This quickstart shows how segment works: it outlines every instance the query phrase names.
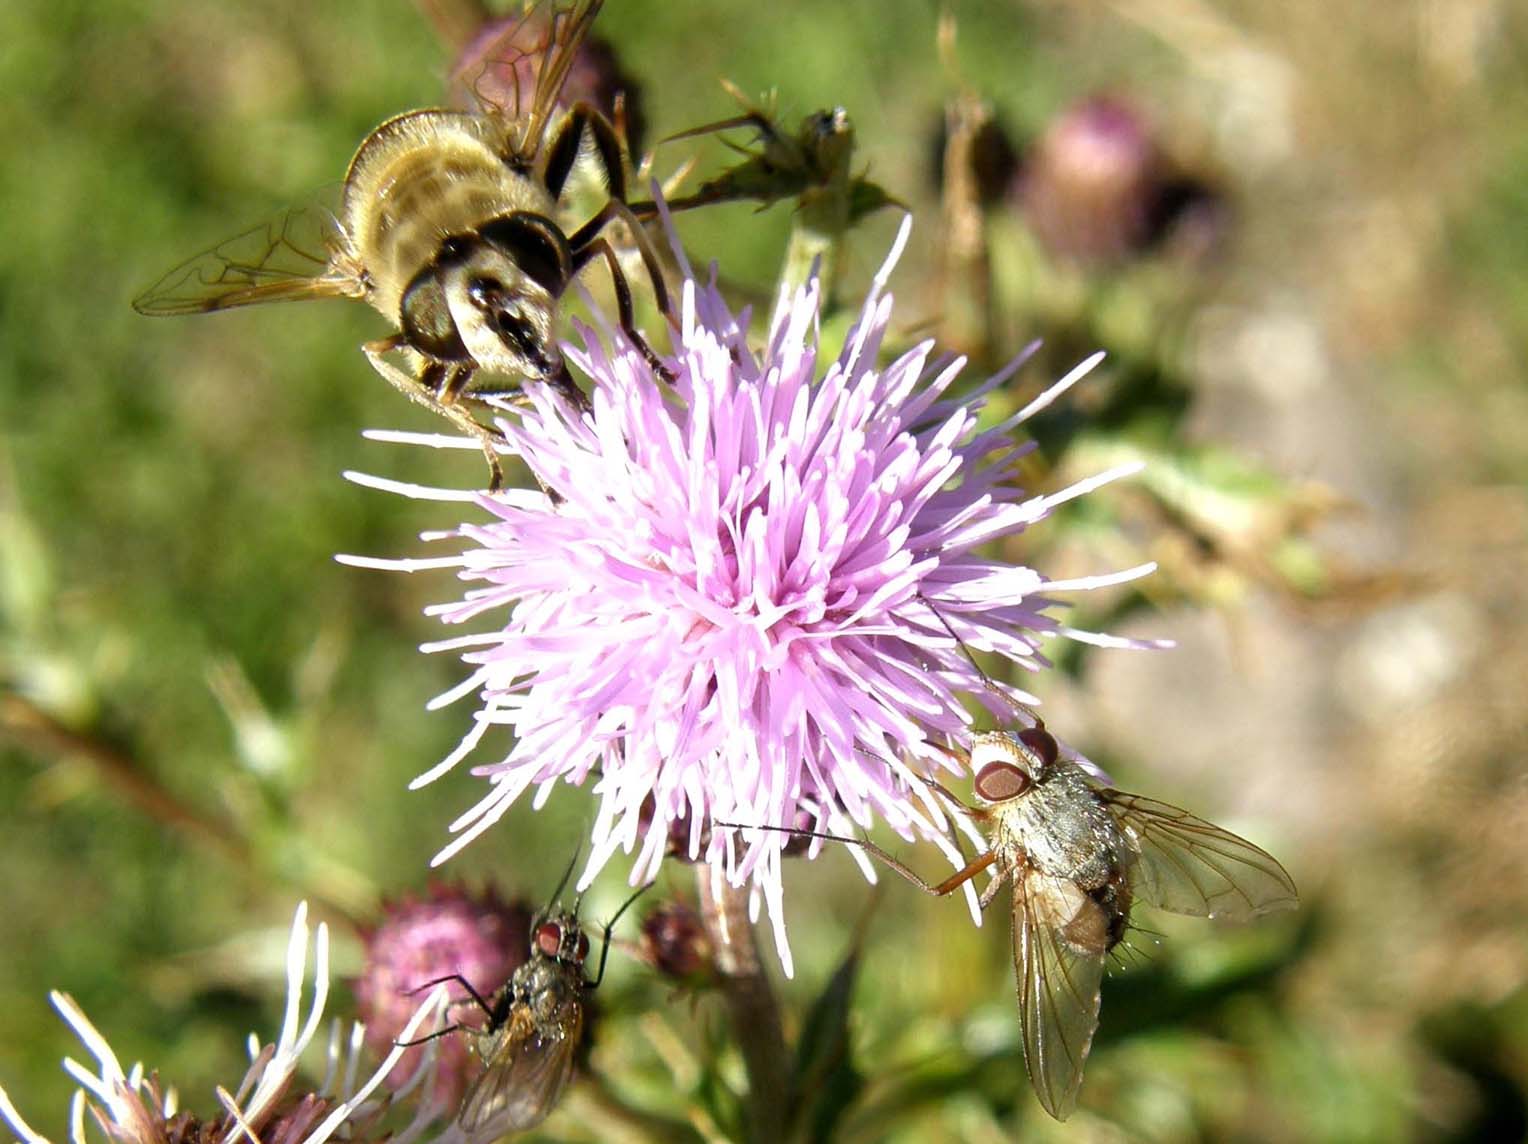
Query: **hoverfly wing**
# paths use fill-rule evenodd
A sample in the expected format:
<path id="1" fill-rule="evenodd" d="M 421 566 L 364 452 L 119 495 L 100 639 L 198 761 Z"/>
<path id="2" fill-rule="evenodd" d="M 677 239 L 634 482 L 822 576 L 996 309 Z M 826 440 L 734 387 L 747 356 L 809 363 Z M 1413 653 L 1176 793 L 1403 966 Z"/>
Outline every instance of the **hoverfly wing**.
<path id="1" fill-rule="evenodd" d="M 509 159 L 522 165 L 534 162 L 578 52 L 605 0 L 581 0 L 564 6 L 548 5 L 551 10 L 544 15 L 538 7 L 530 10 L 459 69 L 455 80 L 469 88 L 484 113 L 501 121 L 507 133 Z M 468 82 L 463 71 L 478 68 L 477 77 Z M 532 91 L 527 105 L 522 93 Z"/>
<path id="2" fill-rule="evenodd" d="M 543 135 L 555 110 L 563 88 L 578 52 L 603 4 L 603 0 L 583 0 L 578 5 L 553 13 L 550 33 L 551 43 L 537 78 L 536 88 L 524 133 L 518 142 L 520 155 L 535 155 L 539 150 Z"/>
<path id="3" fill-rule="evenodd" d="M 1031 871 L 1015 881 L 1012 898 L 1014 955 L 1021 1033 L 1026 1069 L 1039 1102 L 1052 1117 L 1063 1121 L 1075 1108 L 1085 1063 L 1099 1020 L 1101 982 L 1107 949 L 1107 928 L 1100 908 L 1071 881 Z"/>
<path id="4" fill-rule="evenodd" d="M 491 1140 L 511 1132 L 524 1131 L 540 1123 L 555 1109 L 572 1074 L 576 1050 L 582 1037 L 583 1011 L 577 1007 L 567 1014 L 563 1037 L 544 1037 L 536 1031 L 528 1013 L 523 1008 L 512 1013 L 505 1038 L 464 1099 L 458 1121 L 470 1141 Z"/>
<path id="5" fill-rule="evenodd" d="M 153 316 L 200 313 L 259 303 L 327 297 L 361 297 L 364 293 L 363 283 L 346 258 L 348 242 L 332 208 L 318 203 L 288 208 L 267 223 L 224 241 L 174 268 L 132 302 L 138 312 Z"/>
<path id="6" fill-rule="evenodd" d="M 1117 791 L 1107 790 L 1098 792 L 1112 808 L 1138 855 L 1130 885 L 1139 899 L 1170 912 L 1194 916 L 1242 919 L 1299 904 L 1294 881 L 1275 858 L 1250 842 L 1172 805 Z"/>

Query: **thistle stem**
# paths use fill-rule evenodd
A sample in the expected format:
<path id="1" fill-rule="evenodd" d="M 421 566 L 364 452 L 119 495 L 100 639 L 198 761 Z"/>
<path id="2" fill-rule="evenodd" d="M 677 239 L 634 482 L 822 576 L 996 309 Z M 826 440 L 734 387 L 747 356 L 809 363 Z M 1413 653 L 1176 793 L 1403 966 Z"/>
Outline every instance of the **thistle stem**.
<path id="1" fill-rule="evenodd" d="M 88 762 L 104 781 L 150 819 L 183 833 L 219 852 L 238 865 L 247 866 L 253 859 L 247 842 L 232 825 L 190 806 L 168 791 L 137 758 L 127 750 L 100 737 L 70 728 L 27 698 L 15 693 L 0 694 L 0 736 L 11 740 L 39 756 L 77 758 Z"/>
<path id="2" fill-rule="evenodd" d="M 785 1041 L 779 1003 L 762 966 L 756 936 L 749 918 L 745 891 L 726 882 L 705 865 L 696 866 L 701 917 L 713 945 L 720 987 L 748 1075 L 749 1138 L 755 1141 L 778 1141 L 786 1138 L 787 1113 L 791 1106 L 791 1069 Z"/>
<path id="3" fill-rule="evenodd" d="M 839 110 L 804 128 L 801 143 L 812 178 L 799 196 L 781 272 L 780 285 L 793 292 L 809 279 L 814 265 L 818 267 L 822 293 L 822 310 L 826 315 L 835 308 L 842 247 L 853 217 L 853 186 L 851 166 L 855 136 L 847 117 Z"/>

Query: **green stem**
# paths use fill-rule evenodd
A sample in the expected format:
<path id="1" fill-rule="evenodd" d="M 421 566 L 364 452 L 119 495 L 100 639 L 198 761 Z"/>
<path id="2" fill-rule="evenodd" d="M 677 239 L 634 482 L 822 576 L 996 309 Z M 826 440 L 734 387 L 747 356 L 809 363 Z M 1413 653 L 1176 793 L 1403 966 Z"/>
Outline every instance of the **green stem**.
<path id="1" fill-rule="evenodd" d="M 748 1076 L 749 1140 L 772 1143 L 786 1138 L 787 1115 L 792 1105 L 790 1061 L 785 1041 L 779 1003 L 762 966 L 756 937 L 748 916 L 746 892 L 713 875 L 711 867 L 699 864 L 696 869 L 701 916 L 713 945 L 721 991 Z"/>
<path id="2" fill-rule="evenodd" d="M 808 279 L 814 262 L 819 262 L 823 314 L 831 313 L 836 304 L 836 291 L 843 243 L 852 220 L 853 190 L 851 167 L 855 134 L 842 110 L 824 114 L 803 131 L 802 147 L 814 177 L 799 195 L 781 273 L 781 284 L 793 292 Z"/>

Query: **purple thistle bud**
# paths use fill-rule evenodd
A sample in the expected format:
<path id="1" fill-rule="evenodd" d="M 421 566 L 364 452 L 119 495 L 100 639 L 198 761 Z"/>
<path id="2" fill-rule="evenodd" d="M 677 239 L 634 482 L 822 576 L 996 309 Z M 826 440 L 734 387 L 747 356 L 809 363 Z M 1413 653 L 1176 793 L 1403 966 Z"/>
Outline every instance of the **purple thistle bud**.
<path id="1" fill-rule="evenodd" d="M 639 948 L 641 958 L 663 975 L 682 982 L 703 981 L 713 973 L 713 949 L 702 919 L 693 907 L 681 901 L 675 900 L 659 905 L 645 916 L 640 929 Z"/>
<path id="2" fill-rule="evenodd" d="M 1111 97 L 1093 97 L 1071 107 L 1054 121 L 1026 156 L 1018 192 L 1025 219 L 1043 246 L 1054 255 L 1086 263 L 1113 261 L 1138 251 L 1150 241 L 1164 174 L 1164 163 L 1150 126 L 1136 108 Z"/>
<path id="3" fill-rule="evenodd" d="M 365 965 L 354 985 L 359 1018 L 366 1026 L 366 1044 L 379 1055 L 386 1053 L 419 1006 L 422 985 L 459 974 L 486 1000 L 528 957 L 533 908 L 516 902 L 504 903 L 491 888 L 476 896 L 459 887 L 432 885 L 424 900 L 405 899 L 384 906 L 384 920 L 365 936 Z M 441 1107 L 455 1107 L 477 1065 L 468 1052 L 466 1037 L 450 1036 L 435 1044 L 435 1096 Z M 386 1085 L 397 1090 L 407 1084 L 426 1059 L 428 1045 L 410 1048 L 386 1078 Z M 453 1001 L 461 1003 L 452 1012 L 453 1022 L 480 1028 L 485 1018 L 457 981 L 447 986 Z"/>

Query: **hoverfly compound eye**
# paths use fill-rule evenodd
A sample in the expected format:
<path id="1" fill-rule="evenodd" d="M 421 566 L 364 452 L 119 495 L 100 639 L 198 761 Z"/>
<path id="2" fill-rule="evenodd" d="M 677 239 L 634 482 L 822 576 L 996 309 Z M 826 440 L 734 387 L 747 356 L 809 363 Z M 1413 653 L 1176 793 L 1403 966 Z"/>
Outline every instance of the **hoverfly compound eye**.
<path id="1" fill-rule="evenodd" d="M 1031 777 L 1016 764 L 1006 761 L 989 763 L 979 769 L 974 780 L 973 789 L 978 797 L 987 803 L 999 803 L 1009 801 L 1026 793 L 1032 785 Z"/>
<path id="2" fill-rule="evenodd" d="M 554 922 L 546 922 L 537 927 L 534 937 L 534 943 L 537 950 L 544 955 L 553 958 L 558 957 L 561 951 L 562 943 L 562 927 Z"/>
<path id="3" fill-rule="evenodd" d="M 1058 745 L 1054 737 L 1041 726 L 1020 730 L 1015 737 L 1036 759 L 1042 768 L 1048 768 L 1056 763 L 1059 752 Z"/>

